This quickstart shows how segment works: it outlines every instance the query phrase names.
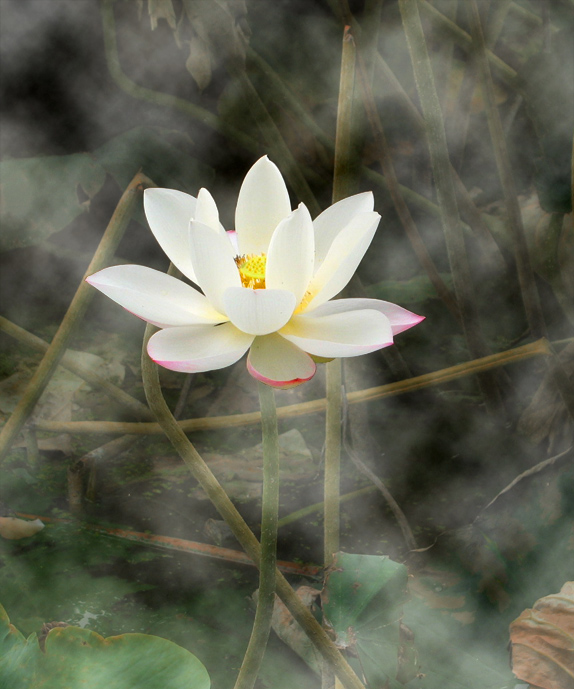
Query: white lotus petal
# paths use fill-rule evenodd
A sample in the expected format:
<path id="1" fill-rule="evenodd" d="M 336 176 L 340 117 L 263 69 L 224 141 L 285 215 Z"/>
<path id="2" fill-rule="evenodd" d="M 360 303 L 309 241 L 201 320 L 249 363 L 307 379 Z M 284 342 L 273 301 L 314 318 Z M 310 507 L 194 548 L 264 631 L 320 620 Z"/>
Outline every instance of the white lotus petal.
<path id="1" fill-rule="evenodd" d="M 305 294 L 314 269 L 314 237 L 312 220 L 309 212 L 303 203 L 298 208 L 279 224 L 272 236 L 267 255 L 265 280 L 267 288 L 273 289 L 290 290 L 295 296 L 297 305 Z"/>
<path id="2" fill-rule="evenodd" d="M 313 222 L 315 233 L 315 259 L 316 269 L 322 263 L 335 237 L 342 231 L 355 215 L 366 212 L 372 212 L 374 208 L 374 198 L 372 192 L 364 192 L 344 199 L 334 204 L 321 213 Z"/>
<path id="3" fill-rule="evenodd" d="M 247 367 L 250 374 L 259 381 L 276 388 L 285 389 L 294 387 L 312 378 L 316 371 L 316 365 L 309 355 L 279 335 L 275 333 L 266 336 L 256 337 L 250 349 L 247 362 Z"/>
<path id="4" fill-rule="evenodd" d="M 266 253 L 272 235 L 279 222 L 290 214 L 291 208 L 288 192 L 282 176 L 277 166 L 264 156 L 255 163 L 247 173 L 240 190 L 237 203 L 235 217 L 235 228 L 238 233 L 240 252 L 244 254 L 255 254 Z"/>
<path id="5" fill-rule="evenodd" d="M 239 248 L 237 236 L 237 232 L 234 230 L 229 230 L 226 232 L 227 236 L 227 237 L 231 244 L 233 248 L 233 251 L 235 256 L 239 255 Z"/>
<path id="6" fill-rule="evenodd" d="M 178 326 L 195 324 L 218 323 L 229 320 L 214 309 L 204 295 L 185 283 L 164 273 L 140 265 L 121 265 L 104 269 L 87 278 L 87 282 L 135 315 L 144 320 L 160 327 Z"/>
<path id="7" fill-rule="evenodd" d="M 372 212 L 357 214 L 338 235 L 334 240 L 323 262 L 316 272 L 308 287 L 311 298 L 303 311 L 310 311 L 316 308 L 336 295 L 346 286 L 356 270 L 371 242 L 380 220 L 380 214 Z"/>
<path id="8" fill-rule="evenodd" d="M 197 278 L 197 282 L 215 309 L 224 314 L 223 293 L 230 287 L 239 287 L 241 283 L 239 272 L 235 262 L 233 248 L 225 233 L 221 234 L 214 232 L 212 228 L 192 220 L 190 227 L 190 241 L 192 262 Z"/>
<path id="9" fill-rule="evenodd" d="M 394 336 L 420 323 L 425 317 L 413 313 L 395 304 L 381 300 L 364 298 L 353 298 L 351 299 L 340 299 L 330 301 L 320 306 L 312 312 L 312 316 L 317 317 L 338 313 L 368 309 L 377 310 L 384 314 L 389 320 L 391 324 L 393 336 Z"/>
<path id="10" fill-rule="evenodd" d="M 219 215 L 216 203 L 209 191 L 202 187 L 198 193 L 195 214 L 193 218 L 194 220 L 210 227 L 221 233 L 225 233 L 225 230 L 219 220 Z"/>
<path id="11" fill-rule="evenodd" d="M 203 325 L 169 328 L 160 331 L 152 336 L 148 343 L 147 350 L 150 357 L 158 364 L 171 370 L 193 373 L 219 369 L 231 365 L 240 359 L 250 346 L 254 337 L 241 332 L 230 323 L 215 326 Z"/>
<path id="12" fill-rule="evenodd" d="M 144 191 L 144 210 L 151 229 L 157 241 L 170 260 L 183 274 L 194 282 L 197 282 L 189 251 L 189 222 L 194 217 L 196 209 L 196 198 L 180 191 L 169 189 L 151 188 Z"/>
<path id="13" fill-rule="evenodd" d="M 323 357 L 348 357 L 361 355 L 380 349 L 393 343 L 392 329 L 388 318 L 379 311 L 371 310 L 362 310 L 338 313 L 317 317 L 313 314 L 293 317 L 290 321 L 279 333 L 283 337 L 310 354 Z"/>
<path id="14" fill-rule="evenodd" d="M 276 331 L 285 325 L 291 316 L 296 304 L 295 297 L 290 291 L 265 289 L 254 289 L 231 287 L 226 290 L 223 298 L 225 311 L 229 318 L 235 326 L 244 332 L 253 335 L 266 335 Z"/>

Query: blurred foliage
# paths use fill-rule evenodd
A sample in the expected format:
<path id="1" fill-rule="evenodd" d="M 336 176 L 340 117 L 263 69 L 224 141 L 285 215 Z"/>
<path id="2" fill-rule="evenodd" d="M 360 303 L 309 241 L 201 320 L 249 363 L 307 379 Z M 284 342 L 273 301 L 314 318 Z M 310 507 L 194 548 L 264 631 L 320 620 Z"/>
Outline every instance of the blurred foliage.
<path id="1" fill-rule="evenodd" d="M 0 221 L 2 228 L 0 239 L 0 252 L 40 243 L 69 225 L 78 216 L 89 211 L 92 198 L 101 190 L 107 173 L 111 175 L 121 188 L 125 188 L 140 169 L 154 171 L 154 180 L 160 186 L 182 189 L 196 189 L 198 179 L 207 186 L 213 178 L 213 172 L 186 152 L 191 145 L 189 139 L 180 133 L 137 126 L 88 154 L 74 154 L 67 156 L 0 161 L 0 172 L 3 182 L 3 202 L 0 208 Z M 138 218 L 144 223 L 142 211 Z"/>

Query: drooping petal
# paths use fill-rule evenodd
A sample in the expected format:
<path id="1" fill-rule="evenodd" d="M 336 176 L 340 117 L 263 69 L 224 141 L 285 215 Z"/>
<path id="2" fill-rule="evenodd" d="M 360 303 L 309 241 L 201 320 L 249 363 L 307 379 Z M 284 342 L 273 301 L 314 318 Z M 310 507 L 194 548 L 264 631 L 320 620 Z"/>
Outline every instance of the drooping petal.
<path id="1" fill-rule="evenodd" d="M 392 329 L 388 318 L 377 310 L 362 310 L 338 313 L 317 317 L 313 314 L 293 317 L 279 334 L 309 354 L 324 357 L 349 357 L 361 355 L 380 349 L 393 343 Z"/>
<path id="2" fill-rule="evenodd" d="M 372 240 L 380 219 L 380 214 L 373 212 L 357 214 L 337 236 L 332 243 L 327 255 L 311 281 L 308 288 L 311 298 L 305 307 L 303 311 L 311 311 L 338 294 L 347 284 L 356 270 Z"/>
<path id="3" fill-rule="evenodd" d="M 364 192 L 341 200 L 331 206 L 321 213 L 313 222 L 315 233 L 315 262 L 317 267 L 322 263 L 334 239 L 358 213 L 373 212 L 374 206 L 374 198 L 372 192 Z"/>
<path id="4" fill-rule="evenodd" d="M 309 212 L 303 203 L 298 208 L 279 224 L 272 236 L 267 255 L 265 280 L 267 288 L 274 289 L 288 290 L 294 293 L 297 305 L 305 294 L 314 269 L 314 242 L 313 223 Z"/>
<path id="5" fill-rule="evenodd" d="M 240 287 L 230 287 L 225 292 L 223 299 L 225 312 L 234 325 L 244 332 L 253 335 L 266 335 L 276 331 L 285 325 L 291 316 L 296 305 L 295 296 L 291 292 L 283 290 L 261 289 L 251 289 Z"/>
<path id="6" fill-rule="evenodd" d="M 215 201 L 209 191 L 202 187 L 198 193 L 195 214 L 193 218 L 194 220 L 210 227 L 220 233 L 225 233 L 225 230 L 219 220 L 219 213 Z"/>
<path id="7" fill-rule="evenodd" d="M 86 281 L 138 317 L 160 327 L 167 327 L 197 324 L 220 323 L 229 319 L 215 310 L 203 294 L 181 281 L 164 273 L 147 267 L 136 265 L 121 265 L 104 269 L 88 277 Z"/>
<path id="8" fill-rule="evenodd" d="M 147 350 L 150 357 L 158 364 L 171 370 L 192 373 L 214 370 L 226 367 L 238 361 L 248 349 L 254 338 L 240 331 L 230 323 L 226 323 L 217 326 L 201 325 L 171 328 L 161 330 L 152 336 L 148 343 Z"/>
<path id="9" fill-rule="evenodd" d="M 420 316 L 401 307 L 395 304 L 381 300 L 365 298 L 353 298 L 349 299 L 340 299 L 330 301 L 320 306 L 311 313 L 315 317 L 324 316 L 332 314 L 359 310 L 370 309 L 376 310 L 384 314 L 389 320 L 391 324 L 393 336 L 398 334 L 416 325 L 425 319 L 425 316 Z"/>
<path id="10" fill-rule="evenodd" d="M 221 313 L 225 313 L 223 298 L 225 291 L 231 287 L 239 287 L 241 283 L 239 272 L 234 259 L 234 253 L 231 243 L 225 234 L 217 233 L 211 228 L 193 220 L 190 225 L 190 242 L 192 262 L 197 278 L 197 282 L 215 309 Z"/>
<path id="11" fill-rule="evenodd" d="M 189 249 L 189 224 L 196 212 L 196 201 L 195 197 L 177 190 L 156 188 L 152 188 L 144 190 L 144 208 L 147 220 L 154 235 L 163 250 L 174 265 L 189 279 L 197 283 L 191 260 Z"/>
<path id="12" fill-rule="evenodd" d="M 237 203 L 235 217 L 235 228 L 238 233 L 240 253 L 245 254 L 255 254 L 266 253 L 272 235 L 279 222 L 290 214 L 291 208 L 288 192 L 282 176 L 277 166 L 265 156 L 257 161 L 247 173 L 240 190 Z"/>
<path id="13" fill-rule="evenodd" d="M 247 362 L 247 367 L 250 374 L 259 381 L 276 388 L 285 389 L 297 386 L 307 381 L 313 377 L 316 371 L 316 365 L 309 355 L 279 335 L 275 333 L 266 336 L 256 337 L 250 349 Z"/>

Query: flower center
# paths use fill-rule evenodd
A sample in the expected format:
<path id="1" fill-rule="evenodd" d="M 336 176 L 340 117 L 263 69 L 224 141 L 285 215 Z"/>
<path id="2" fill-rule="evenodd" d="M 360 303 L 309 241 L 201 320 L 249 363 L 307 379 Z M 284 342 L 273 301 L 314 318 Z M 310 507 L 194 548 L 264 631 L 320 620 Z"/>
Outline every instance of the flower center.
<path id="1" fill-rule="evenodd" d="M 243 286 L 252 289 L 265 289 L 265 283 L 266 253 L 260 254 L 252 254 L 236 256 L 235 261 L 238 267 Z"/>

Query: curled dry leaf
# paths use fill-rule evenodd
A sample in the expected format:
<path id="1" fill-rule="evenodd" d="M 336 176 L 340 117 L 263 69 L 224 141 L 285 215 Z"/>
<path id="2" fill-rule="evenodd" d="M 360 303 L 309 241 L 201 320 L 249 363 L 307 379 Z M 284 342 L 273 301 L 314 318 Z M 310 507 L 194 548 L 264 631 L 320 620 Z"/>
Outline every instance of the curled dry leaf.
<path id="1" fill-rule="evenodd" d="M 529 683 L 533 689 L 574 689 L 574 582 L 567 582 L 558 594 L 546 596 L 538 600 L 532 609 L 525 610 L 510 626 L 511 652 L 512 669 L 517 678 Z"/>
<path id="2" fill-rule="evenodd" d="M 272 628 L 281 640 L 303 659 L 312 670 L 320 675 L 321 670 L 321 657 L 308 637 L 281 600 L 276 595 L 272 617 Z M 300 586 L 296 591 L 297 595 L 309 610 L 314 611 L 320 591 L 308 586 Z M 253 600 L 257 604 L 259 589 L 253 593 Z"/>
<path id="3" fill-rule="evenodd" d="M 14 517 L 6 517 L 2 516 L 0 519 L 0 537 L 9 540 L 18 540 L 31 537 L 44 528 L 44 524 L 39 518 L 32 521 L 25 520 Z"/>

